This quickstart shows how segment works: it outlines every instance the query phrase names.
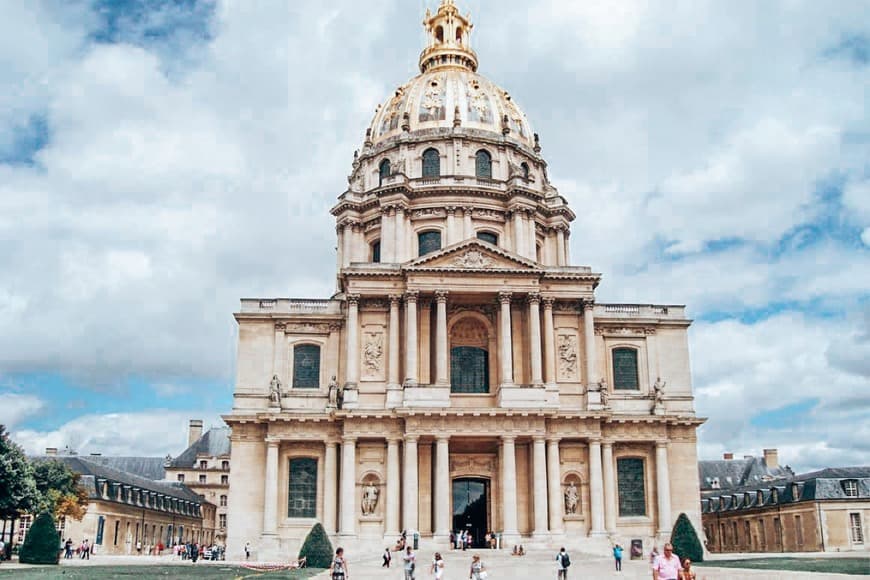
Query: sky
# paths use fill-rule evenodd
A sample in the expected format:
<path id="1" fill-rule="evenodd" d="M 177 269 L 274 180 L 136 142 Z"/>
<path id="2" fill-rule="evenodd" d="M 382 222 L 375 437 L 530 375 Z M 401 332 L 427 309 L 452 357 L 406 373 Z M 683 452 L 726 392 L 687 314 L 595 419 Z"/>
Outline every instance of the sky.
<path id="1" fill-rule="evenodd" d="M 242 297 L 328 297 L 333 289 L 335 232 L 328 210 L 346 187 L 352 159 L 378 104 L 417 72 L 417 57 L 423 46 L 422 13 L 437 0 L 225 1 L 191 0 L 0 0 L 0 420 L 31 454 L 53 445 L 106 454 L 157 455 L 181 453 L 190 417 L 217 427 L 232 405 L 236 328 L 232 315 Z M 571 259 L 604 274 L 597 301 L 686 304 L 691 317 L 690 346 L 697 413 L 709 419 L 699 431 L 699 458 L 761 454 L 763 448 L 778 447 L 780 460 L 800 472 L 827 466 L 870 465 L 870 17 L 870 1 L 740 1 L 457 0 L 475 19 L 474 39 L 482 74 L 509 90 L 539 133 L 552 180 L 577 214 L 571 237 Z"/>

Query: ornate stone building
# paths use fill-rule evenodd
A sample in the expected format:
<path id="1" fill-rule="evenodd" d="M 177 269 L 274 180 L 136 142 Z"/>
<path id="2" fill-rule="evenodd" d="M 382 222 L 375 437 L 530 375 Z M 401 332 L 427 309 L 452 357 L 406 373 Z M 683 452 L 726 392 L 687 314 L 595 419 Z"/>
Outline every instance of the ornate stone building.
<path id="1" fill-rule="evenodd" d="M 334 208 L 338 243 L 336 295 L 327 300 L 245 299 L 238 314 L 238 374 L 232 412 L 224 417 L 233 431 L 227 549 L 233 555 L 249 540 L 261 559 L 294 551 L 316 520 L 343 545 L 382 544 L 405 530 L 419 530 L 425 542 L 446 543 L 451 530 L 466 529 L 481 543 L 487 530 L 502 534 L 505 544 L 559 544 L 600 549 L 607 539 L 660 541 L 683 511 L 700 527 L 695 430 L 702 422 L 694 413 L 684 308 L 680 306 L 600 304 L 594 298 L 601 276 L 585 266 L 571 266 L 569 236 L 574 213 L 549 180 L 537 135 L 509 93 L 477 73 L 478 59 L 470 44 L 473 23 L 449 0 L 423 20 L 429 40 L 419 59 L 421 74 L 397 89 L 377 111 L 361 150 L 355 153 L 348 187 Z"/>

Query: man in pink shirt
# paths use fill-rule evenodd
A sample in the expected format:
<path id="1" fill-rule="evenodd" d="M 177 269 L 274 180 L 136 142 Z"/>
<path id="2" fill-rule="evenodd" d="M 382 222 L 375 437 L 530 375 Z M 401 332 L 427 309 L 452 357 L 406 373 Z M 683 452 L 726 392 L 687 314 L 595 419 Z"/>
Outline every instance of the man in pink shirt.
<path id="1" fill-rule="evenodd" d="M 674 554 L 672 544 L 665 543 L 663 554 L 658 557 L 655 562 L 653 567 L 654 575 L 654 580 L 677 580 L 681 565 L 679 557 Z"/>

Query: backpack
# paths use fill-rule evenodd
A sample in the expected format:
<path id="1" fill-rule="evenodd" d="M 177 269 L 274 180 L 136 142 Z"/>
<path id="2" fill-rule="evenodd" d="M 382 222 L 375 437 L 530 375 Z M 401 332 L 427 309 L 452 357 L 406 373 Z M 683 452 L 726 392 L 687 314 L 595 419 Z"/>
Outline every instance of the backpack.
<path id="1" fill-rule="evenodd" d="M 570 567 L 571 563 L 569 555 L 566 552 L 561 554 L 561 562 L 563 567 L 566 568 Z"/>

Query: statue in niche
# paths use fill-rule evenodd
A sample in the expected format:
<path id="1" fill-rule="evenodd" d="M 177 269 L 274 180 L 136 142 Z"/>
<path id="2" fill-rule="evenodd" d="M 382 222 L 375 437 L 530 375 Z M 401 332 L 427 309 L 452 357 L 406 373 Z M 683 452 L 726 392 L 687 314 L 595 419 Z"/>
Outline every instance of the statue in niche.
<path id="1" fill-rule="evenodd" d="M 273 377 L 270 383 L 270 403 L 275 406 L 280 406 L 281 392 L 281 382 L 276 373 Z"/>
<path id="2" fill-rule="evenodd" d="M 579 494 L 575 484 L 572 480 L 566 488 L 564 493 L 565 509 L 565 513 L 568 515 L 576 515 L 579 502 Z"/>
<path id="3" fill-rule="evenodd" d="M 361 504 L 362 514 L 368 516 L 373 515 L 377 507 L 379 496 L 379 489 L 372 481 L 363 487 L 363 495 Z"/>
<path id="4" fill-rule="evenodd" d="M 653 399 L 654 397 L 653 405 L 651 410 L 654 414 L 658 410 L 662 410 L 664 402 L 663 400 L 664 396 L 664 391 L 666 386 L 666 382 L 662 381 L 659 376 L 653 386 Z"/>
<path id="5" fill-rule="evenodd" d="M 609 405 L 609 393 L 608 386 L 606 378 L 602 377 L 598 384 L 598 389 L 600 393 L 600 399 L 602 407 L 607 408 Z"/>
<path id="6" fill-rule="evenodd" d="M 339 388 L 336 376 L 332 376 L 331 380 L 328 387 L 328 407 L 333 408 L 338 408 L 339 402 Z"/>

